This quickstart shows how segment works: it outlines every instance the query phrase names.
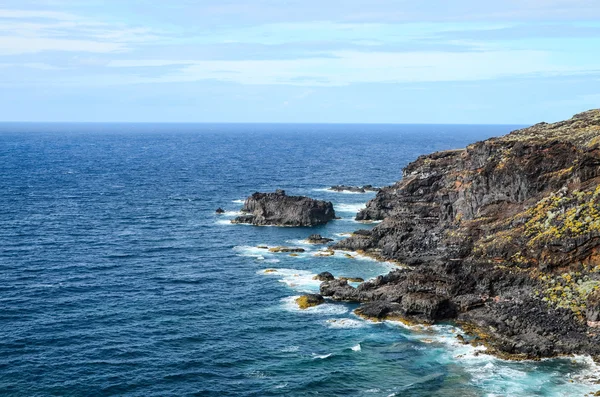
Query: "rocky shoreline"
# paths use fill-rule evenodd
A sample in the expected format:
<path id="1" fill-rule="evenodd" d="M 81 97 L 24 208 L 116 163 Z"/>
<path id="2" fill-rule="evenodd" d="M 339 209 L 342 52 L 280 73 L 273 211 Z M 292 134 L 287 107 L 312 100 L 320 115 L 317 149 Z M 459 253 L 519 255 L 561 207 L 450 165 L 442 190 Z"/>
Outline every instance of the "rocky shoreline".
<path id="1" fill-rule="evenodd" d="M 362 303 L 356 313 L 370 319 L 401 319 L 407 322 L 431 324 L 440 321 L 456 321 L 473 337 L 473 342 L 487 346 L 489 352 L 508 359 L 536 359 L 584 353 L 600 360 L 600 201 L 600 109 L 575 115 L 571 120 L 550 124 L 543 123 L 500 137 L 473 144 L 464 149 L 440 152 L 420 157 L 405 168 L 402 180 L 391 186 L 382 188 L 357 216 L 356 220 L 382 220 L 373 230 L 361 230 L 334 245 L 333 249 L 359 251 L 372 257 L 400 262 L 408 266 L 354 287 L 339 279 L 324 281 L 321 285 L 321 295 L 337 300 Z"/>
<path id="2" fill-rule="evenodd" d="M 600 361 L 600 110 L 592 110 L 554 124 L 541 123 L 503 136 L 475 143 L 463 149 L 445 151 L 419 157 L 403 170 L 403 179 L 391 186 L 380 188 L 376 195 L 356 217 L 356 221 L 381 221 L 373 229 L 356 231 L 349 237 L 325 248 L 319 256 L 332 256 L 335 250 L 352 251 L 369 257 L 403 265 L 387 274 L 365 282 L 345 277 L 335 278 L 329 273 L 320 274 L 320 295 L 303 297 L 302 304 L 307 307 L 323 303 L 322 297 L 337 301 L 361 303 L 355 314 L 373 320 L 395 319 L 411 324 L 431 324 L 448 321 L 460 324 L 469 336 L 469 343 L 486 346 L 488 352 L 507 359 L 530 360 L 571 355 L 588 355 Z M 315 226 L 336 218 L 332 204 L 304 197 L 287 196 L 282 190 L 274 193 L 256 193 L 247 199 L 243 209 L 247 214 L 237 218 L 234 222 L 283 226 Z M 329 239 L 313 234 L 307 241 L 324 245 Z M 341 185 L 337 191 L 346 191 L 348 187 Z"/>

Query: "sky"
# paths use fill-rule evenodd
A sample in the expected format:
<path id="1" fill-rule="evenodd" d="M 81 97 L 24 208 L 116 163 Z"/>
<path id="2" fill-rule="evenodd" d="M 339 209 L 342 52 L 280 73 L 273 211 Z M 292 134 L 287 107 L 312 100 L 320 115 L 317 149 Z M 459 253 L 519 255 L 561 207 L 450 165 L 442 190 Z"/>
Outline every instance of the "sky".
<path id="1" fill-rule="evenodd" d="M 465 123 L 474 124 L 529 124 L 562 120 L 578 112 L 600 107 L 600 1 L 596 0 L 319 0 L 0 0 L 0 121 L 157 122 Z"/>

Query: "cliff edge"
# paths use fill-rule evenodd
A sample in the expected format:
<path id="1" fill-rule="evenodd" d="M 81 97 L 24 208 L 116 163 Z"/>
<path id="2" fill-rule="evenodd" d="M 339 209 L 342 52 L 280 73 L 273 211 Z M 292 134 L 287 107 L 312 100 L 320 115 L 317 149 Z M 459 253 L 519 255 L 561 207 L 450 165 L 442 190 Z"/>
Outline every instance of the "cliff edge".
<path id="1" fill-rule="evenodd" d="M 357 313 L 370 317 L 399 317 L 410 321 L 431 322 L 447 319 L 457 320 L 498 354 L 513 358 L 535 358 L 578 353 L 600 356 L 600 195 L 600 108 L 579 114 L 568 120 L 552 124 L 542 123 L 503 136 L 475 143 L 464 149 L 439 152 L 420 157 L 403 170 L 403 179 L 392 186 L 382 188 L 357 216 L 357 220 L 383 220 L 371 231 L 364 231 L 338 243 L 333 248 L 362 251 L 369 255 L 402 263 L 409 266 L 354 288 L 338 280 L 322 283 L 322 294 L 336 299 L 363 302 Z"/>

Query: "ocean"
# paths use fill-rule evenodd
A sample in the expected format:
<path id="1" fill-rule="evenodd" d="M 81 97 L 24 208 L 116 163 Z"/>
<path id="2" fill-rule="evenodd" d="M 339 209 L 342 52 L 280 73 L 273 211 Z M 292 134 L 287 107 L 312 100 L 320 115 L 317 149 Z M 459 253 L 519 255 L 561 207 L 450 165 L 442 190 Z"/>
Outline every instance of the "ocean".
<path id="1" fill-rule="evenodd" d="M 293 300 L 302 293 L 318 291 L 319 284 L 311 278 L 320 272 L 368 279 L 387 272 L 395 265 L 359 258 L 313 256 L 320 247 L 306 244 L 304 239 L 314 232 L 337 240 L 355 230 L 374 226 L 353 221 L 354 215 L 375 193 L 358 194 L 334 193 L 325 189 L 333 184 L 388 186 L 401 178 L 402 168 L 422 154 L 454 148 L 511 131 L 517 126 L 465 125 L 127 124 L 0 124 L 0 396 L 496 396 L 576 396 L 600 389 L 592 380 L 598 371 L 589 358 L 581 357 L 528 362 L 505 362 L 456 341 L 460 330 L 452 324 L 410 328 L 394 322 L 371 323 L 352 314 L 355 304 L 331 303 L 300 311 Z M 316 228 L 257 227 L 230 223 L 250 193 L 277 190 L 332 201 L 340 219 Z M 258 245 L 305 247 L 299 256 L 267 252 Z M 214 213 L 219 206 L 227 211 L 222 216 Z"/>

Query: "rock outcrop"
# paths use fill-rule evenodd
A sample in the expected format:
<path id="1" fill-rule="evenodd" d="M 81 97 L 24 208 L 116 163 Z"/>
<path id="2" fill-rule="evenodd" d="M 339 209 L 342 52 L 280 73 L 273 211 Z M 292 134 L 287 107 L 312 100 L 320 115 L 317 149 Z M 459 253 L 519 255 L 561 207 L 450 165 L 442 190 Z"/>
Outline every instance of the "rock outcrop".
<path id="1" fill-rule="evenodd" d="M 307 239 L 308 242 L 312 244 L 326 244 L 335 240 L 328 238 L 323 237 L 319 234 L 311 234 Z"/>
<path id="2" fill-rule="evenodd" d="M 324 297 L 318 294 L 307 294 L 301 296 L 296 299 L 296 303 L 297 303 L 300 309 L 307 309 L 311 307 L 317 306 L 324 303 Z"/>
<path id="3" fill-rule="evenodd" d="M 246 200 L 244 206 L 241 211 L 245 214 L 234 219 L 231 223 L 247 223 L 259 226 L 264 226 L 269 225 L 294 227 L 323 225 L 329 221 L 335 219 L 335 212 L 332 203 L 301 196 L 287 196 L 283 190 L 278 190 L 274 193 L 255 193 Z"/>
<path id="4" fill-rule="evenodd" d="M 322 272 L 312 278 L 315 280 L 322 281 L 330 281 L 335 279 L 333 275 L 329 272 Z"/>
<path id="5" fill-rule="evenodd" d="M 485 344 L 498 354 L 514 358 L 535 358 L 577 353 L 600 356 L 600 338 L 594 328 L 599 325 L 600 252 L 600 110 L 591 110 L 559 123 L 541 123 L 505 136 L 475 143 L 464 149 L 440 152 L 420 157 L 404 169 L 403 179 L 392 186 L 382 188 L 357 216 L 357 220 L 383 220 L 371 230 L 363 230 L 334 245 L 334 249 L 363 250 L 369 255 L 404 263 L 409 267 L 361 284 L 355 288 L 340 280 L 325 281 L 320 293 L 338 300 L 362 302 L 359 313 L 373 318 L 396 317 L 427 323 L 450 319 L 460 321 Z"/>
<path id="6" fill-rule="evenodd" d="M 376 192 L 380 190 L 380 189 L 371 185 L 357 186 L 336 185 L 329 188 L 329 190 L 339 192 L 362 193 L 366 193 L 367 191 Z"/>

